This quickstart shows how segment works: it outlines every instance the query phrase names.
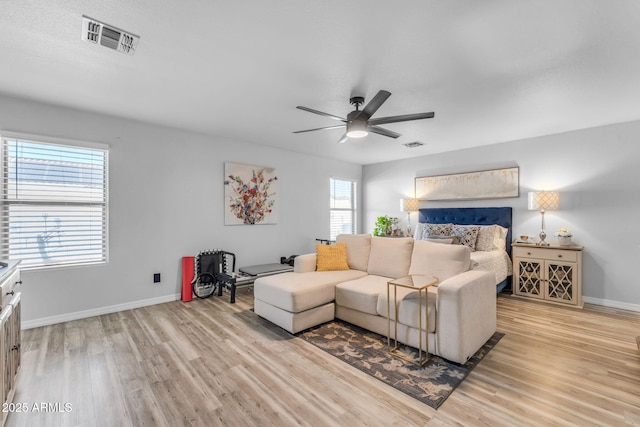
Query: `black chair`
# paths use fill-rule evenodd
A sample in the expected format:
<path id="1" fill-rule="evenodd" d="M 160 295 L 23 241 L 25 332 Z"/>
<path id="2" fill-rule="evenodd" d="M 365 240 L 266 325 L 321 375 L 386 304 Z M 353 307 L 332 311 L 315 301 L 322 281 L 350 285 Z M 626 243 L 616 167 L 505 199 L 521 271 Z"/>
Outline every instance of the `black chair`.
<path id="1" fill-rule="evenodd" d="M 196 256 L 194 262 L 194 280 L 191 282 L 194 295 L 199 298 L 205 298 L 210 297 L 218 288 L 218 296 L 222 295 L 223 282 L 235 271 L 235 262 L 236 264 L 235 254 L 220 250 L 208 250 L 199 252 Z"/>

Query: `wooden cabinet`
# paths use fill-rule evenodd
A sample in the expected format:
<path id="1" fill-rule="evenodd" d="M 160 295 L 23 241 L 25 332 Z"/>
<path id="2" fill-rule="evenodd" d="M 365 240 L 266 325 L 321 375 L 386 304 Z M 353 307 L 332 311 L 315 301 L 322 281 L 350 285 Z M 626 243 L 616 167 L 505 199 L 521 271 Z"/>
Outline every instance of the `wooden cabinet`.
<path id="1" fill-rule="evenodd" d="M 536 246 L 528 244 L 520 244 L 514 243 L 512 246 L 514 283 L 513 288 L 513 293 L 519 296 L 581 307 L 583 306 L 581 277 L 582 273 L 582 246 Z"/>
<path id="2" fill-rule="evenodd" d="M 19 370 L 21 358 L 21 286 L 20 271 L 18 267 L 19 262 L 11 262 L 9 266 L 0 270 L 0 371 L 2 378 L 0 382 L 0 394 L 3 404 L 12 402 L 15 391 L 17 374 Z M 4 425 L 8 412 L 0 412 L 2 416 L 0 425 Z"/>

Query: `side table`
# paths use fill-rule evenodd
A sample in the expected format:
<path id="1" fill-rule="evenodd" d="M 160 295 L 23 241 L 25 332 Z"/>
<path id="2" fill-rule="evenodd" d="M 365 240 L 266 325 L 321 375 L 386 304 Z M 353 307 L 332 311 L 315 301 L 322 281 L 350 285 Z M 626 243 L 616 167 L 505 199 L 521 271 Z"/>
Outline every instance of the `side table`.
<path id="1" fill-rule="evenodd" d="M 388 340 L 388 353 L 405 361 L 416 364 L 423 367 L 429 360 L 428 341 L 428 293 L 428 288 L 439 283 L 439 279 L 435 276 L 421 275 L 411 275 L 391 280 L 387 282 L 387 310 L 388 332 L 387 336 Z M 397 288 L 399 287 L 412 289 L 418 291 L 419 315 L 419 337 L 418 360 L 408 359 L 398 352 L 399 347 L 397 337 L 398 312 L 399 302 L 397 299 Z M 391 301 L 390 294 L 393 285 L 394 317 L 394 344 L 392 348 L 391 344 Z M 423 358 L 422 341 L 423 333 L 422 316 L 423 308 L 425 315 L 425 323 L 424 327 L 425 343 L 425 354 Z M 424 290 L 424 309 L 422 294 Z"/>
<path id="2" fill-rule="evenodd" d="M 582 246 L 537 246 L 529 244 L 515 243 L 512 245 L 513 267 L 513 294 L 520 297 L 534 298 L 543 301 L 563 304 L 583 308 L 582 297 Z"/>

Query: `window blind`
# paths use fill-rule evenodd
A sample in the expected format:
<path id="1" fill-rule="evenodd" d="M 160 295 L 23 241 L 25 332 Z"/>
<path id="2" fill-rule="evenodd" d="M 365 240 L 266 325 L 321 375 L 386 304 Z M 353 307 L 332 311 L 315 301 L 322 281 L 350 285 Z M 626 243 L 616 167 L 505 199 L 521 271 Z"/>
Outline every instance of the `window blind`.
<path id="1" fill-rule="evenodd" d="M 355 234 L 357 228 L 356 219 L 356 183 L 355 181 L 330 178 L 330 240 L 334 240 L 338 234 Z"/>
<path id="2" fill-rule="evenodd" d="M 0 209 L 0 259 L 22 260 L 22 268 L 33 268 L 49 266 L 76 265 L 105 262 L 107 257 L 107 189 L 108 153 L 105 149 L 86 148 L 12 138 L 2 138 L 2 205 Z"/>

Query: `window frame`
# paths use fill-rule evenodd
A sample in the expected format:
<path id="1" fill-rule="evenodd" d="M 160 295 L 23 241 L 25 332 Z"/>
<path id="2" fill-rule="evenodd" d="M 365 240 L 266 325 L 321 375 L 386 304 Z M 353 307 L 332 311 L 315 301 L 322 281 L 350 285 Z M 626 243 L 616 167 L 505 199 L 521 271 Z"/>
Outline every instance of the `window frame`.
<path id="1" fill-rule="evenodd" d="M 109 213 L 110 161 L 109 157 L 110 151 L 110 146 L 103 143 L 77 140 L 10 131 L 0 131 L 0 228 L 9 229 L 9 225 L 8 205 L 15 204 L 32 205 L 44 205 L 38 201 L 31 203 L 23 200 L 15 203 L 9 201 L 7 195 L 8 179 L 6 179 L 5 163 L 6 147 L 9 141 L 18 141 L 59 146 L 64 147 L 102 151 L 104 156 L 104 201 L 102 205 L 104 210 L 103 217 L 103 255 L 101 260 L 29 265 L 21 265 L 21 270 L 44 270 L 89 267 L 108 264 L 109 260 Z M 8 257 L 10 248 L 9 244 L 10 230 L 6 234 L 7 240 L 0 239 L 0 253 L 7 255 L 7 259 L 14 260 Z M 65 200 L 50 203 L 54 205 L 64 205 Z M 87 202 L 85 206 L 96 206 L 96 202 Z M 75 203 L 76 206 L 82 206 L 82 203 Z M 0 232 L 0 238 L 4 236 Z"/>
<path id="2" fill-rule="evenodd" d="M 358 230 L 358 180 L 348 178 L 330 177 L 329 182 L 330 187 L 329 190 L 329 240 L 335 240 L 335 236 L 332 235 L 333 224 L 332 221 L 332 212 L 351 212 L 352 228 L 350 234 L 357 234 Z M 335 188 L 334 181 L 346 182 L 350 184 L 350 193 L 351 208 L 336 208 L 331 206 L 332 202 L 332 198 L 333 188 Z M 345 233 L 337 233 L 341 235 Z"/>

